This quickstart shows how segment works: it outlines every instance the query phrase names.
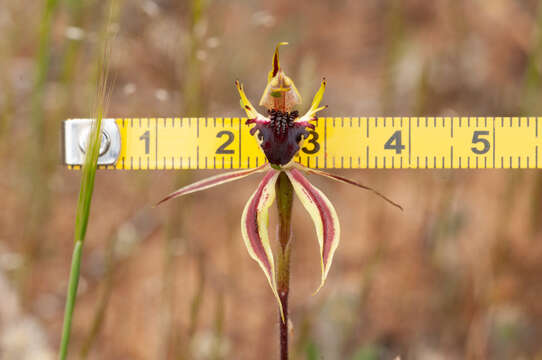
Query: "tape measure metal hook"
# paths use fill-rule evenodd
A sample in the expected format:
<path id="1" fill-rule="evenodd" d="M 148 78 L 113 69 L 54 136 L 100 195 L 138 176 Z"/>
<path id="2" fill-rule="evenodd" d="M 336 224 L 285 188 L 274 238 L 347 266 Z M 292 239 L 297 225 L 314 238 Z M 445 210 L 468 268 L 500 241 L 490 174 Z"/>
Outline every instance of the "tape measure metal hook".
<path id="1" fill-rule="evenodd" d="M 70 166 L 81 165 L 84 160 L 86 151 L 88 144 L 88 140 L 93 120 L 91 119 L 71 119 L 63 122 L 63 137 L 64 163 Z M 114 165 L 118 160 L 121 150 L 122 141 L 120 131 L 115 119 L 102 119 L 100 151 L 99 152 L 98 165 Z"/>

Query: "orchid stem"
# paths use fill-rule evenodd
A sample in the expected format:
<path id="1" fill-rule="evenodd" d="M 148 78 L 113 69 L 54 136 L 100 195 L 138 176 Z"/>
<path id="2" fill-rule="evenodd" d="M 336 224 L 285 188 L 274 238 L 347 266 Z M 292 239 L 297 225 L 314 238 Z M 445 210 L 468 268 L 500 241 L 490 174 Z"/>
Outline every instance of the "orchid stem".
<path id="1" fill-rule="evenodd" d="M 289 283 L 290 272 L 291 228 L 291 219 L 293 199 L 293 187 L 287 175 L 283 172 L 281 172 L 276 183 L 277 205 L 279 221 L 279 229 L 278 234 L 280 246 L 277 267 L 277 284 L 279 297 L 282 305 L 284 318 L 279 317 L 280 329 L 280 360 L 288 360 L 288 305 Z"/>

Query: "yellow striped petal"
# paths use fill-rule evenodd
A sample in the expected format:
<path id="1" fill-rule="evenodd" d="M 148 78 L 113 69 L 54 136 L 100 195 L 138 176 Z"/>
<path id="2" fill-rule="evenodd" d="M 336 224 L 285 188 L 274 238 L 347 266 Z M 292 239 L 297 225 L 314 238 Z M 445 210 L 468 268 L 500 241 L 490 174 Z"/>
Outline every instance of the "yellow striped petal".
<path id="1" fill-rule="evenodd" d="M 322 274 L 321 283 L 316 292 L 318 292 L 324 284 L 330 269 L 335 251 L 339 243 L 340 235 L 340 226 L 336 212 L 333 206 L 327 197 L 317 188 L 308 181 L 298 169 L 292 168 L 286 172 L 294 188 L 296 194 L 311 217 L 315 227 L 320 248 Z"/>
<path id="2" fill-rule="evenodd" d="M 242 236 L 250 256 L 256 261 L 264 272 L 274 295 L 278 302 L 282 319 L 284 320 L 284 315 L 281 302 L 278 294 L 275 273 L 275 268 L 273 256 L 268 235 L 269 209 L 275 198 L 275 184 L 280 172 L 272 170 L 268 172 L 248 201 L 244 209 L 241 220 L 241 224 Z"/>

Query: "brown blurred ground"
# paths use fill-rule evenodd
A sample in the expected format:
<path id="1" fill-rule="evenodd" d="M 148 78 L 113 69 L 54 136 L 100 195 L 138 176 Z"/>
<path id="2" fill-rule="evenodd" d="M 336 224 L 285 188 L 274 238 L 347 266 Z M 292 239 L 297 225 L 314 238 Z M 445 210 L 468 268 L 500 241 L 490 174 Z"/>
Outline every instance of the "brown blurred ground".
<path id="1" fill-rule="evenodd" d="M 273 47 L 279 41 L 291 42 L 281 53 L 282 64 L 307 100 L 316 89 L 322 75 L 329 79 L 325 100 L 330 115 L 539 115 L 542 62 L 542 3 L 528 0 L 346 1 L 207 1 L 199 18 L 191 12 L 191 2 L 138 0 L 121 2 L 117 36 L 112 45 L 111 73 L 114 80 L 108 116 L 241 115 L 233 80 L 242 79 L 250 98 L 256 100 L 264 87 Z M 403 205 L 403 214 L 366 192 L 314 178 L 334 203 L 340 216 L 343 234 L 326 287 L 316 296 L 310 296 L 320 280 L 315 230 L 298 202 L 295 206 L 292 294 L 293 347 L 296 359 L 390 359 L 399 354 L 404 359 L 542 359 L 542 176 L 534 171 L 344 171 L 340 173 L 375 187 Z M 88 355 L 92 359 L 277 359 L 277 315 L 274 300 L 262 273 L 249 257 L 241 239 L 239 225 L 242 208 L 259 179 L 252 178 L 201 193 L 154 210 L 149 206 L 180 183 L 209 176 L 209 171 L 188 172 L 182 177 L 172 172 L 101 172 L 97 175 L 70 352 L 72 358 L 78 358 L 100 303 L 107 303 L 104 322 Z M 53 359 L 58 345 L 70 262 L 79 175 L 58 165 L 58 132 L 64 117 L 89 117 L 98 34 L 104 22 L 105 4 L 95 0 L 62 2 L 54 16 L 51 58 L 40 119 L 45 125 L 37 141 L 31 104 L 42 6 L 38 2 L 7 0 L 0 4 L 0 200 L 0 359 Z M 108 253 L 115 256 L 108 273 Z M 103 300 L 111 281 L 109 302 Z"/>

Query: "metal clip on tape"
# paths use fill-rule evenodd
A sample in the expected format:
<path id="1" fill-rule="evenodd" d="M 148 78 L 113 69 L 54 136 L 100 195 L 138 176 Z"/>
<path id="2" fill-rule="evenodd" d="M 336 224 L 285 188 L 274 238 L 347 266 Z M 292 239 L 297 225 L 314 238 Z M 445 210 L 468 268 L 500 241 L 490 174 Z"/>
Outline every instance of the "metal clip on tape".
<path id="1" fill-rule="evenodd" d="M 64 161 L 65 165 L 70 165 L 75 166 L 83 164 L 84 160 L 93 119 L 69 119 L 63 122 L 63 139 Z M 101 126 L 101 141 L 98 161 L 98 165 L 111 165 L 115 164 L 119 156 L 121 148 L 121 138 L 119 129 L 115 119 L 103 119 Z"/>

